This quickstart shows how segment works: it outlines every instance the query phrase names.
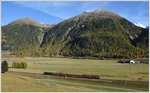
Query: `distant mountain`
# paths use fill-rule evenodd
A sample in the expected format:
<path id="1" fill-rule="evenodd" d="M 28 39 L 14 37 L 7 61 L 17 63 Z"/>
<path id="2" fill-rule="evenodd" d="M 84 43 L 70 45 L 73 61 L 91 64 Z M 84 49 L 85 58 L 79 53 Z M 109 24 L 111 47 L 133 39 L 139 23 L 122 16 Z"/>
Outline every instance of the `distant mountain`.
<path id="1" fill-rule="evenodd" d="M 116 58 L 131 58 L 148 57 L 148 51 L 149 51 L 147 46 L 148 44 L 148 30 L 142 28 L 137 26 L 126 19 L 110 11 L 105 10 L 103 9 L 99 9 L 101 10 L 96 10 L 92 12 L 84 12 L 81 14 L 66 20 L 57 24 L 51 25 L 42 24 L 33 20 L 29 18 L 19 19 L 7 25 L 2 27 L 2 49 L 5 50 L 16 51 L 14 52 L 18 55 L 29 56 L 53 56 L 86 57 L 97 57 L 101 58 L 105 57 Z"/>
<path id="2" fill-rule="evenodd" d="M 17 51 L 23 50 L 24 49 L 28 49 L 34 46 L 39 46 L 42 41 L 44 33 L 45 33 L 45 29 L 51 28 L 53 26 L 49 25 L 42 24 L 38 22 L 37 22 L 30 18 L 21 18 L 23 19 L 18 19 L 12 22 L 5 26 L 2 26 L 2 50 Z"/>
<path id="3" fill-rule="evenodd" d="M 43 24 L 42 24 L 33 20 L 32 18 L 20 18 L 22 19 L 18 19 L 8 24 L 9 25 L 18 25 L 31 24 L 37 26 L 41 26 L 41 27 L 45 25 Z"/>
<path id="4" fill-rule="evenodd" d="M 142 31 L 141 28 L 138 27 L 124 18 L 116 14 L 106 10 L 100 9 L 102 10 L 96 10 L 92 12 L 85 12 L 80 15 L 76 16 L 64 21 L 59 23 L 50 29 L 44 36 L 44 37 L 43 41 L 41 45 L 44 49 L 45 48 L 49 55 L 53 56 L 57 55 L 68 56 L 81 56 L 86 57 L 84 56 L 97 57 L 123 57 L 127 58 L 134 57 L 140 57 L 145 55 L 140 52 L 145 53 L 145 51 L 137 47 L 135 46 L 137 45 L 132 44 L 132 41 L 140 35 Z"/>
<path id="5" fill-rule="evenodd" d="M 135 25 L 142 28 L 146 28 L 146 26 L 142 25 L 144 24 L 138 23 L 134 23 Z"/>

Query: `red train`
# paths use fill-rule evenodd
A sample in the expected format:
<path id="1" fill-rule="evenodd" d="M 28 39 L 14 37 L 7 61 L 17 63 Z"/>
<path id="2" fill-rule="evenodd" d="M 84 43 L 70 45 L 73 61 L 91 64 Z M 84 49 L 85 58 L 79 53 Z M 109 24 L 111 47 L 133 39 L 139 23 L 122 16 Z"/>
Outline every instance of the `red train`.
<path id="1" fill-rule="evenodd" d="M 44 72 L 44 75 L 49 75 L 63 77 L 67 77 L 76 78 L 80 78 L 93 79 L 99 79 L 101 78 L 97 75 L 93 75 L 81 74 L 83 75 L 75 74 L 70 74 L 57 72 Z"/>

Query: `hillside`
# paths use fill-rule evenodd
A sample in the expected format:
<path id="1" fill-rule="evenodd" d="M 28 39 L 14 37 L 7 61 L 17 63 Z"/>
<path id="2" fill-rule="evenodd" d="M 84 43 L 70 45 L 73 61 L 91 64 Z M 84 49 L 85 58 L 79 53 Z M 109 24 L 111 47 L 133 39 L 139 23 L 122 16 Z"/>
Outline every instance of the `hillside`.
<path id="1" fill-rule="evenodd" d="M 132 41 L 140 35 L 142 31 L 141 28 L 138 27 L 124 18 L 116 14 L 106 10 L 95 10 L 97 11 L 89 12 L 85 12 L 80 15 L 73 17 L 58 24 L 51 28 L 45 35 L 42 43 L 41 46 L 44 47 L 50 56 L 60 55 L 65 56 L 80 56 L 87 57 L 85 56 L 96 57 L 122 57 L 126 58 L 135 57 L 140 57 L 145 56 L 145 52 L 144 50 L 137 47 L 135 46 L 137 45 L 132 44 Z"/>
<path id="2" fill-rule="evenodd" d="M 50 25 L 45 25 L 37 22 L 30 18 L 21 18 L 23 19 L 18 19 L 12 22 L 5 26 L 2 26 L 2 50 L 12 51 L 16 52 L 17 50 L 18 52 L 25 49 L 25 50 L 30 49 L 34 50 L 33 46 L 34 47 L 39 47 L 40 43 L 42 42 L 43 36 L 45 32 L 45 29 L 47 29 L 51 27 Z"/>
<path id="3" fill-rule="evenodd" d="M 142 28 L 142 32 L 141 33 L 138 37 L 133 40 L 133 44 L 137 47 L 138 47 L 146 51 L 147 53 L 146 52 L 147 56 L 146 57 L 150 56 L 148 55 L 149 53 L 148 54 L 149 50 L 149 27 L 146 28 Z"/>
<path id="4" fill-rule="evenodd" d="M 105 57 L 114 58 L 129 58 L 148 57 L 148 30 L 139 27 L 135 25 L 126 19 L 110 11 L 108 11 L 103 9 L 99 9 L 101 10 L 96 10 L 92 12 L 84 12 L 81 14 L 54 25 L 44 24 L 39 23 L 35 21 L 30 18 L 25 18 L 16 20 L 7 25 L 2 27 L 2 50 L 6 50 L 13 51 L 18 55 L 25 56 L 58 56 L 81 57 L 97 57 L 101 58 Z"/>

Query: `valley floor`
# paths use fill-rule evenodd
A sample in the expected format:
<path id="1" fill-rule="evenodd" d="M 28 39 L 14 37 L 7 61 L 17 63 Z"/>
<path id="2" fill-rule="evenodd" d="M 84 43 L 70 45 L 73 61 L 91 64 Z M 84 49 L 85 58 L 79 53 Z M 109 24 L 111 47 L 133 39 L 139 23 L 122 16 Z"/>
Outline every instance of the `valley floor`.
<path id="1" fill-rule="evenodd" d="M 2 91 L 5 92 L 43 92 L 101 92 L 105 91 L 109 92 L 133 92 L 148 91 L 148 82 L 128 81 L 127 82 L 127 83 L 123 81 L 107 80 L 98 80 L 100 81 L 94 80 L 79 79 L 65 78 L 65 79 L 63 78 L 50 76 L 46 76 L 38 73 L 34 73 L 18 72 L 11 72 L 11 71 L 4 74 L 2 74 Z"/>
<path id="2" fill-rule="evenodd" d="M 117 92 L 122 91 L 134 91 L 132 92 L 141 91 L 148 91 L 148 84 L 149 86 L 148 80 L 149 82 L 148 75 L 149 75 L 148 64 L 122 64 L 117 62 L 117 60 L 101 60 L 81 59 L 57 58 L 2 58 L 2 60 L 6 60 L 9 64 L 9 67 L 11 67 L 13 61 L 24 61 L 28 63 L 28 68 L 26 69 L 19 69 L 9 68 L 8 72 L 4 74 L 2 74 L 2 91 L 9 92 L 17 92 L 15 91 L 25 92 L 29 91 L 30 92 L 58 92 L 56 91 L 63 92 L 78 92 L 76 91 L 85 92 L 99 92 L 108 91 L 106 92 L 113 91 Z M 44 70 L 45 71 L 56 72 L 60 72 L 78 74 L 94 74 L 98 75 L 103 79 L 99 80 L 90 80 L 80 79 L 64 78 L 51 76 L 43 75 Z"/>

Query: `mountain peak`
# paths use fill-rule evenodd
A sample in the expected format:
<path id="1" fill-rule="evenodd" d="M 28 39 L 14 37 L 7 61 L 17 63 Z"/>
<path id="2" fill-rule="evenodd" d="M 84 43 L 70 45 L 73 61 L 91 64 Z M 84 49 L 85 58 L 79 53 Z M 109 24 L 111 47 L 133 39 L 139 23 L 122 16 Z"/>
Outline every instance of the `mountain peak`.
<path id="1" fill-rule="evenodd" d="M 28 22 L 35 22 L 32 18 L 28 17 L 24 18 L 17 19 L 11 23 L 23 22 L 27 23 Z"/>
<path id="2" fill-rule="evenodd" d="M 33 20 L 33 19 L 29 17 L 25 17 L 25 18 L 16 19 L 19 20 Z"/>
<path id="3" fill-rule="evenodd" d="M 98 9 L 93 12 L 108 12 L 108 10 L 101 8 L 102 9 Z"/>
<path id="4" fill-rule="evenodd" d="M 43 26 L 44 25 L 36 21 L 29 17 L 25 17 L 27 18 L 23 18 L 17 19 L 9 24 L 10 25 L 23 24 L 31 24 L 39 26 Z"/>
<path id="5" fill-rule="evenodd" d="M 94 19 L 98 19 L 101 18 L 99 19 L 103 18 L 101 19 L 106 18 L 113 18 L 117 19 L 120 18 L 118 19 L 123 18 L 117 14 L 112 12 L 105 9 L 97 9 L 97 10 L 89 12 L 84 12 L 80 15 L 73 17 L 74 18 L 77 20 L 80 19 L 82 19 L 82 22 L 84 20 L 91 19 L 89 20 Z"/>
<path id="6" fill-rule="evenodd" d="M 116 16 L 121 17 L 115 13 L 108 10 L 101 8 L 103 9 L 98 9 L 92 12 L 96 13 L 107 16 Z"/>

